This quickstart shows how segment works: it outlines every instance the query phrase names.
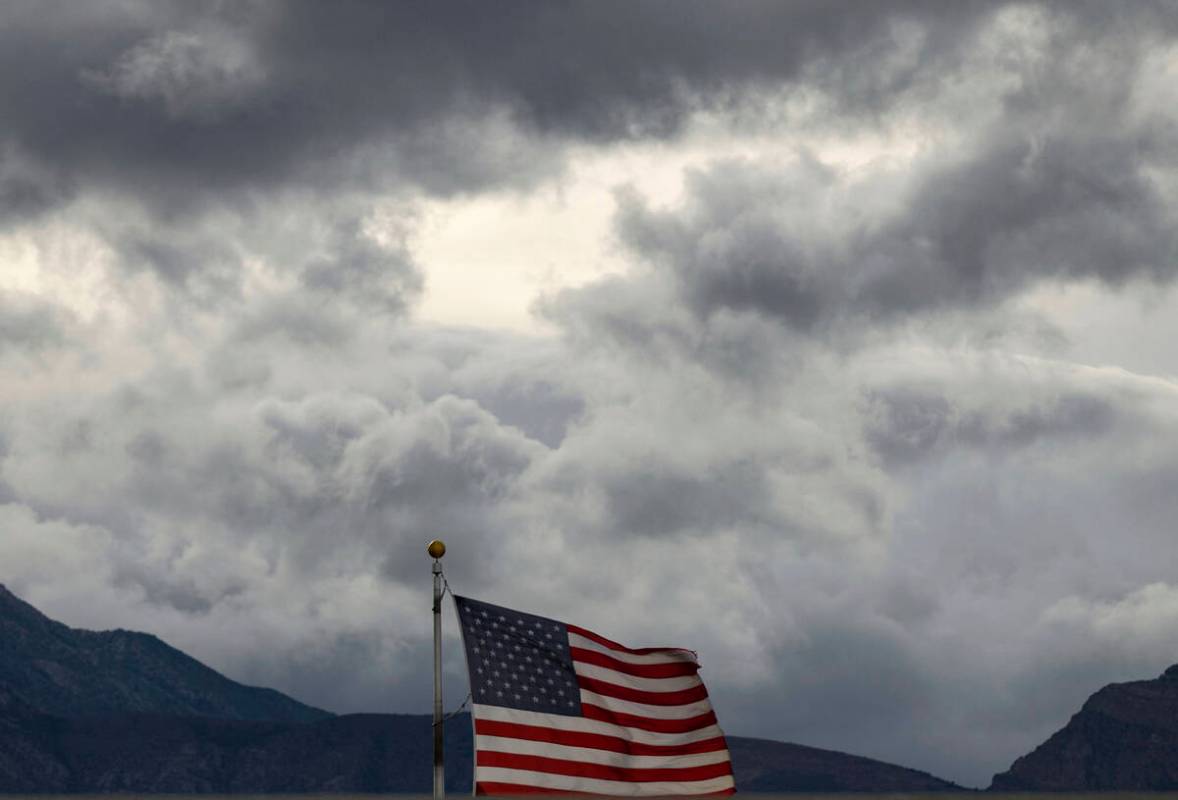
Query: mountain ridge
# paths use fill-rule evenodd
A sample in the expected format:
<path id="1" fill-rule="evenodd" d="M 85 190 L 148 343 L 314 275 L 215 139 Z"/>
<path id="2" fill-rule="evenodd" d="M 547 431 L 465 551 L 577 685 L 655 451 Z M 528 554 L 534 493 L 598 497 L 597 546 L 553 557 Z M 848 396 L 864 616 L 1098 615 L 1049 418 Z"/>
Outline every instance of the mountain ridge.
<path id="1" fill-rule="evenodd" d="M 72 628 L 48 617 L 0 584 L 0 687 L 7 687 L 39 711 L 64 717 L 99 716 L 125 712 L 145 712 L 249 720 L 311 721 L 332 716 L 329 712 L 314 708 L 269 688 L 248 686 L 235 682 L 151 634 L 127 630 L 91 631 Z"/>
<path id="2" fill-rule="evenodd" d="M 1007 771 L 995 775 L 990 788 L 994 791 L 1178 791 L 1178 668 L 1177 664 L 1166 669 L 1158 678 L 1109 684 L 1092 694 L 1066 725 L 1029 753 L 1017 759 Z"/>
<path id="3" fill-rule="evenodd" d="M 432 780 L 432 718 L 426 715 L 366 714 L 333 715 L 272 690 L 239 685 L 152 635 L 120 629 L 100 632 L 77 630 L 54 621 L 0 585 L 0 792 L 111 793 L 429 792 Z M 959 791 L 956 785 L 916 770 L 843 753 L 784 742 L 728 736 L 738 788 L 747 791 Z M 469 715 L 459 715 L 446 726 L 447 784 L 453 789 L 470 791 L 473 738 Z"/>

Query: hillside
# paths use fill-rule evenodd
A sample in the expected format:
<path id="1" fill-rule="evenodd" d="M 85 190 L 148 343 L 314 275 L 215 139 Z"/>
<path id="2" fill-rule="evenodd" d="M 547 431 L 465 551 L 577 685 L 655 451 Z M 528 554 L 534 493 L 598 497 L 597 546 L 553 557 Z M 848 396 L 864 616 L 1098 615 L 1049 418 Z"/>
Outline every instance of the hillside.
<path id="1" fill-rule="evenodd" d="M 1156 679 L 1108 685 L 1092 695 L 1064 727 L 1032 752 L 1017 759 L 1008 771 L 995 776 L 990 789 L 1000 791 L 1178 791 L 1178 665 L 1174 665 Z"/>
<path id="2" fill-rule="evenodd" d="M 151 635 L 121 630 L 94 632 L 74 629 L 50 619 L 0 585 L 0 685 L 40 712 L 67 717 L 98 716 L 128 712 L 200 716 L 239 720 L 310 721 L 330 716 L 327 712 L 307 706 L 271 689 L 244 686 L 229 679 Z"/>
<path id="3" fill-rule="evenodd" d="M 728 741 L 739 790 L 747 792 L 923 792 L 962 791 L 960 786 L 923 772 L 859 756 L 779 741 L 729 736 Z"/>
<path id="4" fill-rule="evenodd" d="M 72 629 L 53 621 L 0 586 L 0 792 L 122 793 L 429 792 L 432 779 L 430 716 L 361 714 L 334 716 L 273 691 L 239 685 L 150 635 L 123 631 L 97 633 Z M 954 785 L 921 772 L 842 753 L 769 740 L 728 737 L 739 789 L 764 792 L 863 791 L 922 792 L 957 789 Z M 447 779 L 451 791 L 469 792 L 471 783 L 472 725 L 464 714 L 446 725 Z"/>

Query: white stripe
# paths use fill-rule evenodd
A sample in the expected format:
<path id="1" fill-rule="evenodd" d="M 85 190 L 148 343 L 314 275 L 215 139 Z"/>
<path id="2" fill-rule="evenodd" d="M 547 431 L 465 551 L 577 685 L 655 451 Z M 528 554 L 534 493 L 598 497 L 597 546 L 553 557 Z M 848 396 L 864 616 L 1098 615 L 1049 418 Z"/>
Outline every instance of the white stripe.
<path id="1" fill-rule="evenodd" d="M 582 688 L 580 691 L 582 703 L 586 703 L 615 712 L 655 719 L 686 719 L 713 711 L 710 702 L 707 698 L 692 703 L 670 706 L 661 706 L 634 702 L 606 696 Z"/>
<path id="2" fill-rule="evenodd" d="M 697 781 L 676 782 L 672 781 L 644 782 L 628 782 L 559 775 L 532 771 L 493 767 L 476 767 L 475 782 L 498 782 L 569 791 L 620 796 L 671 796 L 713 793 L 734 788 L 734 782 L 731 775 Z"/>
<path id="3" fill-rule="evenodd" d="M 476 751 L 481 752 L 495 752 L 537 756 L 626 768 L 662 768 L 669 769 L 693 767 L 730 761 L 730 757 L 726 748 L 705 753 L 664 756 L 632 755 L 599 749 L 562 745 L 512 738 L 478 735 L 476 739 Z"/>
<path id="4" fill-rule="evenodd" d="M 703 683 L 697 675 L 662 678 L 645 678 L 631 675 L 608 668 L 574 660 L 574 667 L 576 674 L 604 681 L 619 686 L 644 691 L 665 692 L 685 690 L 699 686 Z"/>
<path id="5" fill-rule="evenodd" d="M 570 631 L 568 635 L 570 646 L 600 652 L 620 661 L 637 664 L 698 663 L 691 651 L 683 650 L 670 650 L 660 653 L 641 655 L 614 650 L 585 637 Z"/>
<path id="6" fill-rule="evenodd" d="M 678 733 L 667 733 L 648 731 L 616 725 L 608 722 L 577 717 L 542 713 L 481 704 L 473 704 L 473 713 L 476 720 L 488 720 L 550 728 L 560 730 L 589 733 L 616 737 L 635 742 L 658 745 L 679 745 L 718 737 L 723 735 L 719 727 L 714 724 L 694 731 Z"/>

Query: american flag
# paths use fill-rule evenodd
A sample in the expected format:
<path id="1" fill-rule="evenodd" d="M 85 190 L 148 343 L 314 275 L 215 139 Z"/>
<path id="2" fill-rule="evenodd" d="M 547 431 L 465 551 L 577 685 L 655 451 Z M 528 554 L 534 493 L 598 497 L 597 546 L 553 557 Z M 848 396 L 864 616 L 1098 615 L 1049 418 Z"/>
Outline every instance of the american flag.
<path id="1" fill-rule="evenodd" d="M 621 796 L 732 794 L 735 789 L 729 753 L 698 671 L 696 653 L 680 648 L 628 648 L 578 626 L 465 598 L 455 597 L 470 674 L 475 734 L 475 793 L 483 795 L 555 794 L 597 794 Z"/>

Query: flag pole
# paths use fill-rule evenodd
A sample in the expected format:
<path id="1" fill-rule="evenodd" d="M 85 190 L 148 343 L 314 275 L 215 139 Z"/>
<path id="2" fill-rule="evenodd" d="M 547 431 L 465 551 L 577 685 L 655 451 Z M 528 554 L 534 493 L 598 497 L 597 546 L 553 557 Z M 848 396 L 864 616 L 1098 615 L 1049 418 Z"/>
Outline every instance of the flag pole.
<path id="1" fill-rule="evenodd" d="M 432 540 L 427 547 L 428 554 L 434 559 L 432 568 L 433 582 L 433 643 L 434 665 L 433 748 L 433 800 L 443 800 L 445 791 L 444 786 L 443 712 L 441 657 L 441 604 L 443 592 L 441 560 L 446 551 L 445 544 L 439 540 Z"/>

